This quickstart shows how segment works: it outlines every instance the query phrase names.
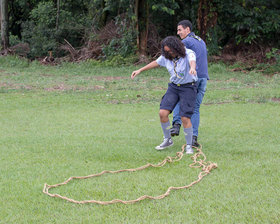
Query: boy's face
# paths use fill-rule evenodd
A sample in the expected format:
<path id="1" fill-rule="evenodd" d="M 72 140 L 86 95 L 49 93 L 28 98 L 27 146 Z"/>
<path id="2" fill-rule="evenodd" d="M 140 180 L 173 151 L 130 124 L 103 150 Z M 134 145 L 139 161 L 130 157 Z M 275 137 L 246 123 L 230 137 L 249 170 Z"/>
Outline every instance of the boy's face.
<path id="1" fill-rule="evenodd" d="M 174 53 L 172 51 L 168 46 L 164 46 L 164 51 L 173 58 L 175 58 L 177 55 Z"/>
<path id="2" fill-rule="evenodd" d="M 180 24 L 177 28 L 177 35 L 179 35 L 181 39 L 187 38 L 186 37 L 190 32 L 190 28 L 188 27 L 185 28 L 181 25 Z"/>

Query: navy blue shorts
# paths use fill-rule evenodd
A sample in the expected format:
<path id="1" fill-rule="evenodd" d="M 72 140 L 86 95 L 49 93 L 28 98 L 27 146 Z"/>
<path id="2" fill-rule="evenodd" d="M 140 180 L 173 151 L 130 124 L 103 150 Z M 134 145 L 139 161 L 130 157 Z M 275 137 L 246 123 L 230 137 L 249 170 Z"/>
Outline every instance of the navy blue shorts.
<path id="1" fill-rule="evenodd" d="M 169 83 L 168 88 L 165 94 L 162 98 L 162 100 L 160 105 L 160 109 L 163 109 L 168 110 L 172 112 L 178 102 L 180 101 L 180 110 L 179 115 L 182 117 L 186 117 L 191 118 L 191 117 L 193 113 L 196 100 L 197 91 L 197 87 L 196 83 L 192 83 L 184 84 L 179 86 L 175 85 L 177 84 Z"/>

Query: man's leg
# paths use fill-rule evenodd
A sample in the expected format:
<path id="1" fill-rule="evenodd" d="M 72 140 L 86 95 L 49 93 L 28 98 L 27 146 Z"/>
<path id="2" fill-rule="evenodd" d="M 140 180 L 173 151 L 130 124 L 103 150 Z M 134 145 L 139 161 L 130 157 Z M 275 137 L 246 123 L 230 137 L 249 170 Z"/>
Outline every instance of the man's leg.
<path id="1" fill-rule="evenodd" d="M 172 123 L 173 127 L 170 129 L 171 133 L 171 136 L 178 136 L 180 132 L 181 122 L 182 124 L 181 118 L 179 114 L 180 107 L 180 103 L 179 101 L 173 111 L 173 119 Z"/>
<path id="2" fill-rule="evenodd" d="M 197 141 L 199 124 L 200 122 L 200 106 L 202 102 L 206 89 L 207 83 L 207 79 L 205 78 L 199 78 L 197 83 L 198 85 L 198 87 L 196 101 L 194 109 L 194 112 L 191 118 L 191 122 L 193 127 L 193 141 L 192 145 L 196 147 L 200 146 L 199 145 L 199 143 Z"/>

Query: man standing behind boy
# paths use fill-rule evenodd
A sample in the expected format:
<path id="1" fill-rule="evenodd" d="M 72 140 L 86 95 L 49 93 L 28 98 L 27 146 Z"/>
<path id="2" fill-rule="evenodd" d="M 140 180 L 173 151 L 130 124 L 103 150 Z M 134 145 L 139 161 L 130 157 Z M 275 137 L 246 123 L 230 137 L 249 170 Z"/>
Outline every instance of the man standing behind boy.
<path id="1" fill-rule="evenodd" d="M 197 94 L 194 112 L 191 118 L 191 122 L 193 127 L 193 138 L 192 145 L 198 147 L 199 145 L 197 141 L 199 124 L 200 120 L 200 114 L 199 110 L 205 93 L 207 84 L 207 80 L 209 80 L 208 69 L 207 54 L 207 50 L 205 42 L 199 37 L 195 35 L 192 31 L 192 23 L 188 20 L 183 20 L 178 23 L 177 28 L 177 32 L 186 48 L 193 50 L 196 54 L 196 62 L 197 68 L 196 68 L 198 80 L 197 83 Z M 179 115 L 180 101 L 174 109 L 173 114 L 173 123 L 172 121 L 173 126 L 171 129 L 171 135 L 174 136 L 180 135 L 179 134 L 182 121 Z"/>

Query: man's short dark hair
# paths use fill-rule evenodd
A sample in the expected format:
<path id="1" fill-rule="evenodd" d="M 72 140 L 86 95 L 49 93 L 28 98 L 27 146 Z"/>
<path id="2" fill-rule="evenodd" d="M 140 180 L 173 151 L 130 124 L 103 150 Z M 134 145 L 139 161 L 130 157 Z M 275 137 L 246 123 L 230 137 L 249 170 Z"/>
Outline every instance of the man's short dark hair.
<path id="1" fill-rule="evenodd" d="M 185 30 L 188 26 L 189 27 L 191 32 L 192 30 L 192 23 L 188 20 L 183 20 L 179 22 L 177 26 L 181 25 Z"/>

